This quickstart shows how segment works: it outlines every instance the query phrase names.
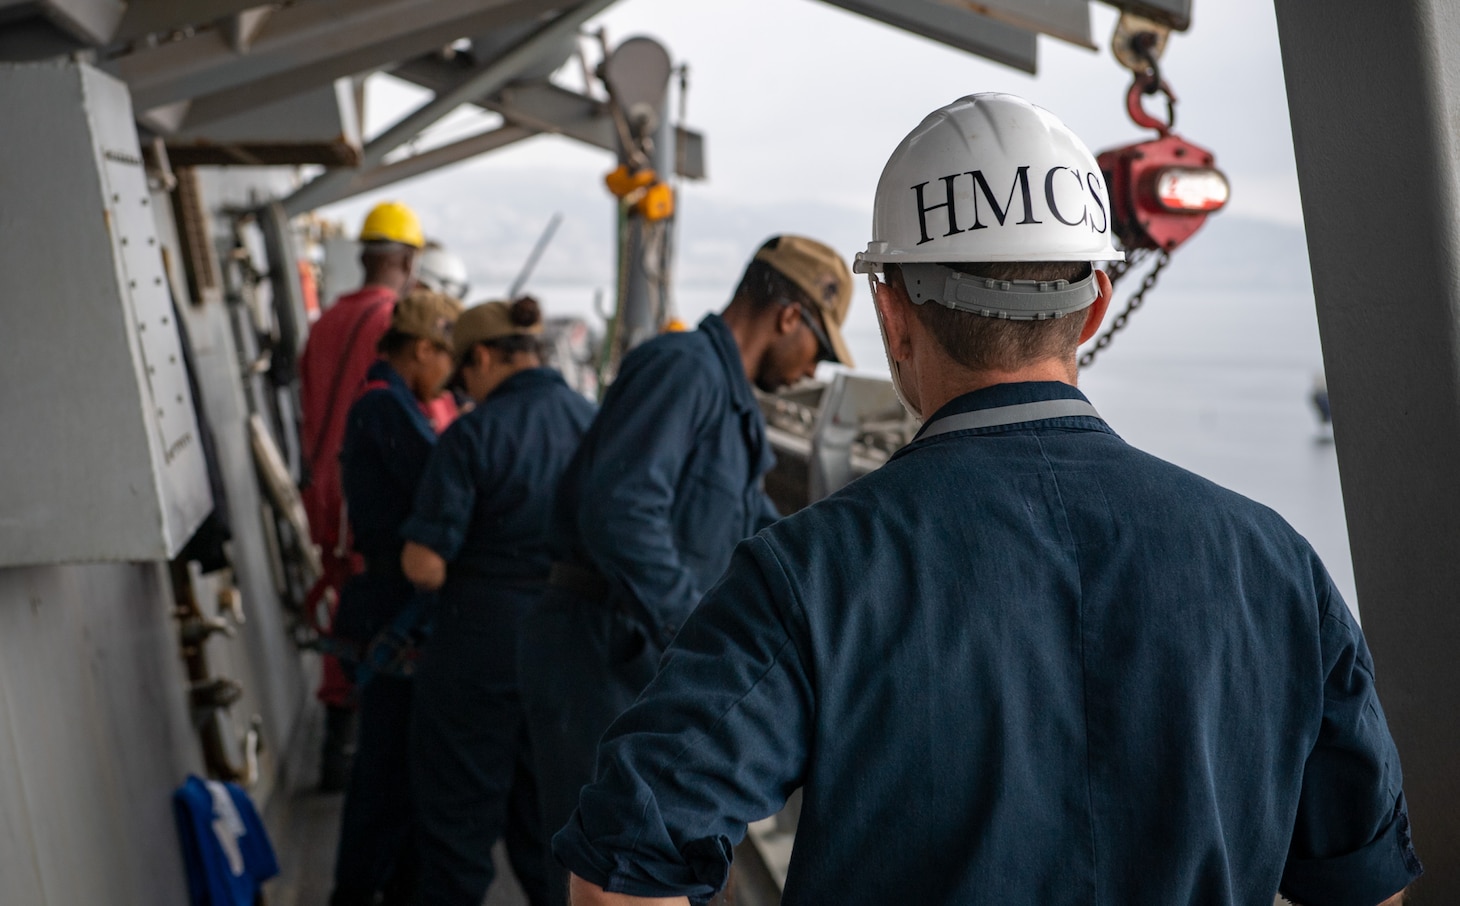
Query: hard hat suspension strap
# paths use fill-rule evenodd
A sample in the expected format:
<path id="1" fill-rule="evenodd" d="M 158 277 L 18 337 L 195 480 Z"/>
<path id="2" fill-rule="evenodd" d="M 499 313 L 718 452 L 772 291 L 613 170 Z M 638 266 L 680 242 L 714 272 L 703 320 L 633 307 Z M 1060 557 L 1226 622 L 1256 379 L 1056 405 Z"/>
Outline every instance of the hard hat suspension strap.
<path id="1" fill-rule="evenodd" d="M 917 305 L 932 301 L 951 309 L 985 316 L 1016 320 L 1043 320 L 1062 317 L 1088 307 L 1100 295 L 1093 269 L 1078 281 L 1002 280 L 971 275 L 937 263 L 906 263 L 901 266 L 909 297 Z"/>

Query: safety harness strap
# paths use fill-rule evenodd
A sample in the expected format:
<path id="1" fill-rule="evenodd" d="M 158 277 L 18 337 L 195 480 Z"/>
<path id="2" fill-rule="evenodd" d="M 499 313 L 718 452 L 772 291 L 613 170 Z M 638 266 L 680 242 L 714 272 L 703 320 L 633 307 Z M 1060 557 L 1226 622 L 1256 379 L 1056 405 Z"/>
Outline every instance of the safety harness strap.
<path id="1" fill-rule="evenodd" d="M 1100 417 L 1094 407 L 1084 400 L 1070 399 L 1061 399 L 1014 405 L 944 416 L 926 424 L 914 442 L 954 431 L 995 427 L 1054 418 L 1071 417 Z"/>

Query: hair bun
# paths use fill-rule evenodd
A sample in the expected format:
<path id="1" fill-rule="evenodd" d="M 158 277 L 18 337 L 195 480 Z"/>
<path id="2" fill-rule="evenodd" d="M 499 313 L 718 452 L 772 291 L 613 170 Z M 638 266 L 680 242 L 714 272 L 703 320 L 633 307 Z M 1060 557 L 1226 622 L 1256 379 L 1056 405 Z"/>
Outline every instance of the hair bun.
<path id="1" fill-rule="evenodd" d="M 519 327 L 525 328 L 534 326 L 541 321 L 541 308 L 536 299 L 530 296 L 522 296 L 511 303 L 509 316 L 512 323 Z"/>

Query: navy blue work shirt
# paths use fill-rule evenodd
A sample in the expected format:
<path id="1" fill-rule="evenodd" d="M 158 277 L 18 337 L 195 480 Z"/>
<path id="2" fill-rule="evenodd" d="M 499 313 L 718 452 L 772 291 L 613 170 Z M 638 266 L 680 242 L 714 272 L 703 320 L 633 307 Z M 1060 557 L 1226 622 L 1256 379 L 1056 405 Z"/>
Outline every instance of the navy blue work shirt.
<path id="1" fill-rule="evenodd" d="M 736 544 L 778 517 L 763 489 L 763 476 L 775 464 L 761 412 L 747 377 L 735 339 L 719 315 L 706 315 L 696 331 L 661 334 L 628 354 L 559 488 L 554 517 L 555 558 L 595 569 L 610 582 L 612 602 L 645 621 L 659 644 L 666 644 L 727 565 Z"/>
<path id="2" fill-rule="evenodd" d="M 517 578 L 545 580 L 550 565 L 546 539 L 554 486 L 595 414 L 596 406 L 568 387 L 558 372 L 549 368 L 531 368 L 512 375 L 471 411 L 457 419 L 443 435 L 419 485 L 412 516 L 401 529 L 402 538 L 425 545 L 451 564 L 451 571 L 508 579 Z"/>
<path id="3" fill-rule="evenodd" d="M 1267 904 L 1278 889 L 1297 902 L 1370 906 L 1405 887 L 1420 871 L 1409 838 L 1399 762 L 1375 692 L 1372 662 L 1359 629 L 1310 545 L 1269 509 L 1126 445 L 1097 417 L 1083 415 L 947 433 L 912 443 L 881 469 L 739 546 L 730 569 L 681 631 L 649 689 L 603 738 L 596 782 L 582 792 L 579 811 L 554 841 L 555 855 L 574 872 L 610 890 L 644 896 L 706 896 L 725 881 L 733 841 L 803 786 L 804 801 L 783 903 L 963 904 L 989 901 L 1046 906 Z M 1054 399 L 1084 399 L 1064 383 L 998 385 L 957 398 L 940 415 Z"/>
<path id="4" fill-rule="evenodd" d="M 416 489 L 437 440 L 436 433 L 404 379 L 384 359 L 373 363 L 367 373 L 367 389 L 349 409 L 341 452 L 341 479 L 355 549 L 364 557 L 370 569 L 398 574 L 402 541 L 398 532 L 410 513 Z"/>

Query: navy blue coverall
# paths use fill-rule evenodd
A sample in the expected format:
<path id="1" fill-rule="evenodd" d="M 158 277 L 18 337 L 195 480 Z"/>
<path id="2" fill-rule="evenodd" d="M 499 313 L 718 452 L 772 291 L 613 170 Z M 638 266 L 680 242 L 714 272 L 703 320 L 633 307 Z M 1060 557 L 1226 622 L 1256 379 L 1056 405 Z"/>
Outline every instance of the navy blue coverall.
<path id="1" fill-rule="evenodd" d="M 366 571 L 352 578 L 342 591 L 334 632 L 342 637 L 366 644 L 412 601 L 417 592 L 400 571 L 401 529 L 438 436 L 405 381 L 387 362 L 377 361 L 367 372 L 367 389 L 349 410 L 341 453 L 341 480 L 356 550 L 365 558 Z M 332 906 L 371 902 L 377 890 L 388 888 L 387 902 L 406 902 L 414 877 L 415 851 L 406 741 L 411 712 L 412 680 L 402 677 L 375 674 L 360 688 L 358 744 L 342 814 Z"/>
<path id="2" fill-rule="evenodd" d="M 516 671 L 520 617 L 545 589 L 549 563 L 546 538 L 554 490 L 595 411 L 594 405 L 568 387 L 556 370 L 535 367 L 513 375 L 444 433 L 419 487 L 413 515 L 401 530 L 403 538 L 426 546 L 448 562 L 446 581 L 434 606 L 433 633 L 415 674 L 416 700 L 410 740 L 413 791 L 416 797 L 421 859 L 419 890 L 424 906 L 479 906 L 494 877 L 491 849 L 503 832 L 514 871 L 533 904 L 545 902 L 549 835 L 541 822 Z"/>
<path id="3" fill-rule="evenodd" d="M 727 564 L 736 544 L 776 518 L 776 512 L 763 490 L 763 476 L 774 463 L 761 413 L 732 335 L 719 315 L 704 317 L 697 331 L 661 335 L 630 352 L 558 490 L 552 536 L 555 560 L 588 577 L 573 587 L 554 586 L 524 622 L 521 669 L 546 826 L 552 831 L 566 823 L 583 786 L 592 779 L 597 739 L 652 678 L 661 652 Z M 552 891 L 561 903 L 562 885 L 555 883 Z"/>
<path id="4" fill-rule="evenodd" d="M 553 850 L 574 872 L 608 889 L 641 896 L 707 896 L 722 884 L 746 823 L 775 813 L 797 786 L 805 795 L 783 903 L 1038 904 L 1042 906 L 1267 906 L 1279 889 L 1296 902 L 1372 906 L 1406 886 L 1420 871 L 1410 841 L 1398 756 L 1385 724 L 1363 636 L 1312 548 L 1273 511 L 1124 444 L 1097 416 L 1053 417 L 927 436 L 899 452 L 886 466 L 741 545 L 729 570 L 681 631 L 651 686 L 604 738 L 596 780 Z M 1058 382 L 996 385 L 950 401 L 938 417 L 1052 400 L 1084 400 L 1075 388 Z"/>

